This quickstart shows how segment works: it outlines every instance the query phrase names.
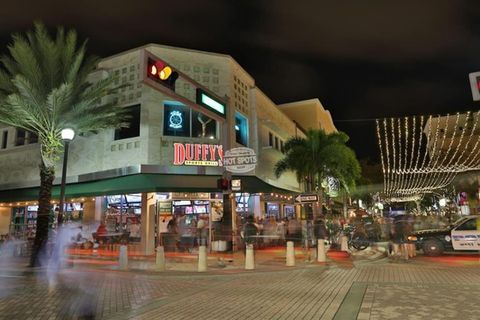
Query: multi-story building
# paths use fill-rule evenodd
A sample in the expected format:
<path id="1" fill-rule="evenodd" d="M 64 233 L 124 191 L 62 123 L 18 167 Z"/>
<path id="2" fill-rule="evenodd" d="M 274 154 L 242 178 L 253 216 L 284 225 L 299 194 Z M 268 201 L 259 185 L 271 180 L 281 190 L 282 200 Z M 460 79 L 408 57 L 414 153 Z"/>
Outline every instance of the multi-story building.
<path id="1" fill-rule="evenodd" d="M 92 81 L 111 76 L 115 77 L 115 91 L 104 100 L 130 110 L 131 118 L 129 128 L 106 130 L 97 134 L 79 135 L 70 145 L 66 193 L 68 218 L 81 220 L 85 224 L 105 224 L 110 231 L 128 231 L 140 239 L 142 252 L 153 253 L 155 234 L 166 230 L 166 223 L 177 214 L 187 218 L 186 225 L 204 216 L 212 223 L 220 219 L 223 197 L 216 180 L 226 174 L 222 164 L 223 154 L 232 148 L 245 147 L 253 149 L 258 159 L 256 167 L 249 172 L 233 175 L 241 179 L 241 189 L 232 197 L 233 211 L 241 215 L 252 214 L 258 217 L 274 216 L 276 219 L 296 215 L 292 194 L 303 191 L 292 172 L 277 178 L 274 174 L 273 167 L 282 156 L 284 143 L 289 137 L 304 136 L 304 130 L 310 128 L 324 128 L 327 132 L 336 131 L 330 116 L 316 99 L 277 106 L 256 85 L 254 80 L 231 56 L 151 44 L 103 59 L 91 77 Z M 0 127 L 0 234 L 29 230 L 34 233 L 28 225 L 34 225 L 39 181 L 38 175 L 39 149 L 36 135 L 9 127 Z M 54 206 L 58 203 L 59 181 L 57 177 L 53 192 Z M 159 71 L 166 66 L 172 67 L 167 72 L 167 81 Z M 56 170 L 60 173 L 60 162 Z"/>

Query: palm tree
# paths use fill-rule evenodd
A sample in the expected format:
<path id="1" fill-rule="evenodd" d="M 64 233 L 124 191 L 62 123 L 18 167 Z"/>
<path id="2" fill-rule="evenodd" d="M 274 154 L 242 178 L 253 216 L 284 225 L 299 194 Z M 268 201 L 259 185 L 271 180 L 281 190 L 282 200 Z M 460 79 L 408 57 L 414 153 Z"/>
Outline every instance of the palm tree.
<path id="1" fill-rule="evenodd" d="M 306 132 L 306 138 L 294 137 L 288 140 L 285 144 L 285 157 L 275 164 L 275 173 L 278 178 L 286 171 L 295 171 L 298 183 L 304 183 L 306 192 L 311 192 L 318 191 L 320 204 L 323 200 L 323 190 L 320 183 L 329 176 L 338 179 L 342 188 L 348 192 L 355 187 L 355 182 L 360 176 L 360 166 L 353 150 L 345 145 L 349 138 L 345 133 L 339 132 L 327 134 L 322 130 L 317 130 L 311 129 Z M 322 215 L 322 205 L 320 205 L 318 214 Z"/>
<path id="2" fill-rule="evenodd" d="M 39 253 L 48 240 L 48 229 L 52 186 L 55 176 L 55 166 L 63 151 L 63 147 L 60 133 L 63 128 L 72 128 L 79 134 L 96 131 L 107 128 L 124 126 L 126 117 L 125 109 L 119 109 L 110 104 L 101 104 L 101 98 L 109 93 L 113 79 L 109 77 L 93 83 L 89 82 L 88 77 L 95 69 L 99 59 L 86 56 L 86 42 L 77 45 L 77 33 L 73 30 L 65 32 L 63 28 L 58 28 L 55 37 L 51 37 L 43 24 L 36 23 L 33 31 L 28 31 L 26 35 L 16 34 L 12 36 L 13 42 L 8 46 L 9 54 L 2 56 L 0 60 L 3 66 L 0 70 L 0 122 L 38 135 L 41 156 L 39 160 L 40 176 L 40 189 L 38 203 L 37 230 L 30 261 L 31 266 L 39 265 Z"/>

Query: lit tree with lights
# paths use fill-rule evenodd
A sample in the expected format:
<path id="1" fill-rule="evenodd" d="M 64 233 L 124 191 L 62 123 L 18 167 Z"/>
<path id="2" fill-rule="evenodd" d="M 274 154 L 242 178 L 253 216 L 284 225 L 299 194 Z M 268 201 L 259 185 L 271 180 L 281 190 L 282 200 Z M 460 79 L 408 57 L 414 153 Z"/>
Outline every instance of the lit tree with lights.
<path id="1" fill-rule="evenodd" d="M 294 137 L 286 141 L 284 148 L 285 150 L 285 157 L 275 164 L 275 173 L 277 177 L 281 176 L 285 171 L 292 171 L 296 173 L 297 180 L 305 185 L 306 192 L 318 192 L 320 205 L 318 212 L 319 216 L 323 214 L 322 204 L 324 195 L 323 194 L 322 182 L 328 178 L 332 177 L 338 180 L 341 188 L 348 192 L 355 186 L 355 182 L 360 176 L 360 166 L 353 150 L 345 145 L 349 138 L 344 132 L 338 132 L 327 134 L 322 130 L 315 130 L 311 129 L 306 132 L 306 138 Z"/>

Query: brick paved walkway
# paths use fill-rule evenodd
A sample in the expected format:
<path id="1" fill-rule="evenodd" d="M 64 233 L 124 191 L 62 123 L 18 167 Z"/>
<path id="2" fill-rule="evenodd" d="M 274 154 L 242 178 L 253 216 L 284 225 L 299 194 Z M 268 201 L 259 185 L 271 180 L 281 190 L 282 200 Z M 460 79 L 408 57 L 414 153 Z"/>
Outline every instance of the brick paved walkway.
<path id="1" fill-rule="evenodd" d="M 479 319 L 480 307 L 477 303 L 480 292 L 480 263 L 469 266 L 459 266 L 441 265 L 419 260 L 392 264 L 387 258 L 376 262 L 364 261 L 354 264 L 305 265 L 289 269 L 279 267 L 248 272 L 238 270 L 210 271 L 205 274 L 169 271 L 161 274 L 99 270 L 69 269 L 62 273 L 57 287 L 50 290 L 45 279 L 37 275 L 17 273 L 0 274 L 0 319 L 78 319 L 93 314 L 98 319 L 302 319 L 412 319 Z M 352 301 L 358 301 L 358 305 L 351 306 Z M 340 314 L 348 317 L 339 318 Z"/>

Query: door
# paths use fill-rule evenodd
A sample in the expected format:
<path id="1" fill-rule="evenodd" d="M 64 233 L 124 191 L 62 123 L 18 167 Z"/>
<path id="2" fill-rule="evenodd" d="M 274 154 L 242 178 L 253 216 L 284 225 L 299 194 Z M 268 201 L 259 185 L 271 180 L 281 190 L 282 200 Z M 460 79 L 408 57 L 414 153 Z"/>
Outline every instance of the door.
<path id="1" fill-rule="evenodd" d="M 480 250 L 480 228 L 480 218 L 471 218 L 464 222 L 460 225 L 454 229 L 453 229 L 451 233 L 452 237 L 452 243 L 455 250 Z"/>

